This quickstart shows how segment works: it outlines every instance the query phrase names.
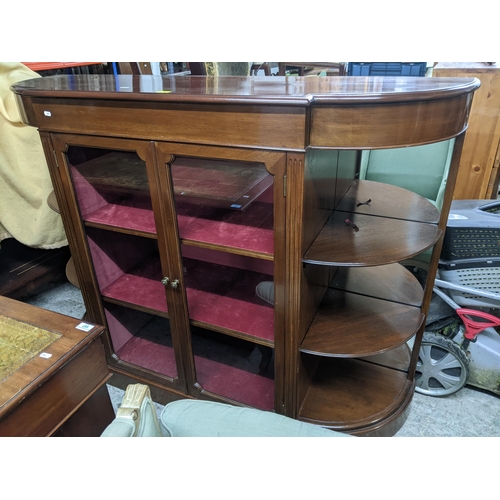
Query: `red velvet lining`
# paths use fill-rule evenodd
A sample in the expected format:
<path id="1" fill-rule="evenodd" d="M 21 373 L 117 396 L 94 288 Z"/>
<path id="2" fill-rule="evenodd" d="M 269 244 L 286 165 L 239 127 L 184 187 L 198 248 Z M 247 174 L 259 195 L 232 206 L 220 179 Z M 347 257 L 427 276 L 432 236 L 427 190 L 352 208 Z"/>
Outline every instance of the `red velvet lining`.
<path id="1" fill-rule="evenodd" d="M 274 380 L 211 360 L 199 356 L 195 356 L 195 363 L 197 378 L 198 382 L 204 390 L 214 393 L 259 409 L 270 411 L 274 410 Z"/>
<path id="2" fill-rule="evenodd" d="M 156 234 L 156 227 L 150 201 L 137 199 L 132 201 L 127 205 L 110 203 L 103 206 L 84 217 L 85 221 L 117 227 L 142 231 L 147 233 Z"/>
<path id="3" fill-rule="evenodd" d="M 185 280 L 190 319 L 201 323 L 209 327 L 213 325 L 270 341 L 274 340 L 274 308 L 257 297 L 254 288 L 262 281 L 273 281 L 272 275 L 193 259 L 184 258 Z M 93 228 L 88 228 L 88 239 L 101 292 L 105 297 L 144 307 L 153 311 L 168 312 L 164 287 L 161 283 L 162 274 L 155 240 L 117 233 L 113 233 Z M 237 261 L 240 266 L 246 264 L 256 266 L 260 259 L 243 257 Z M 223 261 L 225 257 L 230 261 L 236 257 L 242 257 L 219 252 L 218 260 Z M 266 267 L 271 268 L 272 261 Z M 211 257 L 215 259 L 215 251 Z"/>
<path id="4" fill-rule="evenodd" d="M 230 247 L 256 251 L 272 255 L 274 247 L 273 216 L 273 205 L 268 203 L 254 202 L 246 211 L 228 210 L 205 206 L 180 203 L 176 204 L 177 217 L 179 230 L 179 235 L 181 239 L 217 244 Z"/>
<path id="5" fill-rule="evenodd" d="M 81 214 L 84 219 L 89 214 L 107 204 L 108 202 L 88 181 L 74 166 L 71 169 L 72 176 Z"/>
<path id="6" fill-rule="evenodd" d="M 122 275 L 114 282 L 101 291 L 102 295 L 106 297 L 124 301 L 131 304 L 142 306 L 155 311 L 168 312 L 164 286 L 161 282 L 161 269 L 159 261 L 152 261 L 143 266 L 138 266 L 128 273 Z"/>
<path id="7" fill-rule="evenodd" d="M 197 260 L 205 262 L 227 266 L 270 275 L 274 275 L 274 262 L 271 260 L 267 260 L 217 250 L 213 250 L 184 244 L 181 247 L 182 257 Z"/>
<path id="8" fill-rule="evenodd" d="M 115 352 L 119 359 L 173 378 L 177 378 L 177 368 L 171 340 L 169 323 L 168 319 L 158 317 L 112 304 L 107 304 L 105 310 L 109 331 Z"/>
<path id="9" fill-rule="evenodd" d="M 185 258 L 184 261 L 186 290 L 188 301 L 190 319 L 204 323 L 208 327 L 214 325 L 250 335 L 255 337 L 274 341 L 274 308 L 257 297 L 255 293 L 255 287 L 262 281 L 272 281 L 272 276 Z"/>
<path id="10" fill-rule="evenodd" d="M 173 348 L 161 345 L 139 337 L 134 337 L 118 351 L 116 353 L 119 359 L 141 367 L 173 378 L 177 378 L 177 371 L 175 358 Z"/>
<path id="11" fill-rule="evenodd" d="M 273 222 L 272 184 L 244 210 L 237 210 L 210 206 L 209 199 L 199 198 L 199 202 L 185 203 L 179 194 L 176 198 L 176 208 L 180 239 L 216 244 L 223 246 L 260 252 L 273 256 L 274 241 Z M 92 183 L 79 171 L 79 167 L 72 167 L 71 170 L 81 213 L 84 220 L 92 223 L 143 231 L 152 234 L 156 234 L 156 229 L 149 192 L 142 189 L 127 188 L 114 185 L 111 173 L 107 172 L 110 177 L 110 185 Z M 202 184 L 203 189 L 208 189 L 207 182 L 217 180 L 212 188 L 224 189 L 225 183 L 220 184 L 219 175 L 212 179 L 215 171 L 203 169 L 196 169 L 200 175 L 208 175 L 208 180 Z M 232 172 L 230 185 L 240 178 Z M 254 175 L 257 170 L 250 169 L 244 173 Z M 198 187 L 201 182 L 193 180 Z M 124 175 L 122 170 L 115 175 Z M 241 189 L 246 186 L 244 180 Z"/>
<path id="12" fill-rule="evenodd" d="M 144 275 L 144 272 L 139 268 L 134 271 L 138 262 L 148 263 L 159 262 L 157 240 L 135 236 L 89 227 L 87 229 L 87 239 L 92 257 L 97 278 L 101 291 L 121 277 L 123 274 L 132 273 L 138 276 Z M 161 269 L 157 269 L 156 280 L 159 282 L 162 278 Z M 149 263 L 146 268 L 149 269 Z"/>
<path id="13" fill-rule="evenodd" d="M 223 266 L 218 266 L 185 259 L 187 295 L 190 319 L 208 326 L 213 325 L 270 341 L 274 341 L 274 308 L 260 299 L 255 294 L 255 288 L 259 281 L 272 281 L 272 276 L 238 270 Z M 163 285 L 156 278 L 160 263 L 151 261 L 145 268 L 137 267 L 132 274 L 125 274 L 101 291 L 103 296 L 164 312 L 168 312 Z M 214 281 L 217 277 L 220 281 Z"/>

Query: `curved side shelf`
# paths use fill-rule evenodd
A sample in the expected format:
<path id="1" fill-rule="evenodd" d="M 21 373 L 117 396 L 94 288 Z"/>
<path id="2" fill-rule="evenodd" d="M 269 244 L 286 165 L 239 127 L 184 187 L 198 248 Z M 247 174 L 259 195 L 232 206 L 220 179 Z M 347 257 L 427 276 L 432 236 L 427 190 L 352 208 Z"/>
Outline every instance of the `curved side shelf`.
<path id="1" fill-rule="evenodd" d="M 425 223 L 344 212 L 334 212 L 330 217 L 302 259 L 306 263 L 333 266 L 371 266 L 388 264 L 401 261 L 419 254 L 431 247 L 440 237 L 441 231 L 436 225 Z M 347 219 L 356 225 L 357 230 L 346 223 Z"/>
<path id="2" fill-rule="evenodd" d="M 330 289 L 326 294 L 324 299 L 300 347 L 300 352 L 329 357 L 354 357 L 374 355 L 399 346 L 403 344 L 415 334 L 422 324 L 424 317 L 419 308 L 356 294 Z"/>
<path id="3" fill-rule="evenodd" d="M 440 214 L 439 210 L 427 199 L 413 192 L 403 188 L 373 181 L 363 180 L 356 180 L 336 208 L 337 211 L 348 212 L 392 218 L 437 224 L 439 220 Z M 359 204 L 366 202 L 370 200 L 369 204 Z"/>
<path id="4" fill-rule="evenodd" d="M 323 358 L 312 375 L 311 382 L 299 411 L 299 420 L 321 425 L 338 431 L 364 434 L 393 422 L 392 434 L 396 432 L 405 420 L 397 419 L 410 404 L 413 393 L 413 385 L 407 378 L 406 373 L 361 360 Z M 332 401 L 338 401 L 342 404 L 332 404 Z"/>
<path id="5" fill-rule="evenodd" d="M 418 307 L 422 305 L 424 290 L 413 274 L 400 264 L 396 263 L 382 266 L 362 267 L 339 267 L 336 272 L 329 286 L 331 288 L 359 294 Z"/>

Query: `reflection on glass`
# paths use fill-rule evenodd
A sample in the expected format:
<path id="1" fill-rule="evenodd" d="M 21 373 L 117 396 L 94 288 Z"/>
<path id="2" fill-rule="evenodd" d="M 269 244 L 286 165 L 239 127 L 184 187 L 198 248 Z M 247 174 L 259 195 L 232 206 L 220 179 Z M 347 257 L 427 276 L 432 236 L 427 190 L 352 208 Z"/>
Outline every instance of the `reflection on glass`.
<path id="1" fill-rule="evenodd" d="M 269 174 L 263 164 L 212 160 L 178 157 L 171 165 L 180 239 L 206 243 L 233 249 L 242 249 L 272 256 L 274 247 L 273 222 L 273 176 Z"/>
<path id="2" fill-rule="evenodd" d="M 142 231 L 152 234 L 156 233 L 145 163 L 134 152 L 110 151 L 101 149 L 81 148 L 71 147 L 68 153 L 68 159 L 80 210 L 83 220 L 89 223 L 100 224 Z"/>

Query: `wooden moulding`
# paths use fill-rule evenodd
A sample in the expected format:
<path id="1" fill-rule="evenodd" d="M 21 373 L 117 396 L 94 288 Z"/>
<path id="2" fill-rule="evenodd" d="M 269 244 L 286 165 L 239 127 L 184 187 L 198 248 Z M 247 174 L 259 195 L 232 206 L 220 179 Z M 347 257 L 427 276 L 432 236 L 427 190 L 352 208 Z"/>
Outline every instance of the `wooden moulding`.
<path id="1" fill-rule="evenodd" d="M 71 80 L 56 78 L 33 79 L 14 86 L 25 122 L 43 131 L 66 132 L 191 143 L 303 150 L 307 147 L 360 148 L 375 148 L 422 144 L 453 137 L 465 129 L 472 92 L 480 85 L 477 79 L 456 79 L 347 77 L 290 78 L 273 77 L 258 79 L 249 77 L 201 78 L 191 77 L 161 78 L 157 81 L 152 77 L 135 77 L 122 89 L 123 82 L 109 75 L 89 79 L 76 77 Z"/>

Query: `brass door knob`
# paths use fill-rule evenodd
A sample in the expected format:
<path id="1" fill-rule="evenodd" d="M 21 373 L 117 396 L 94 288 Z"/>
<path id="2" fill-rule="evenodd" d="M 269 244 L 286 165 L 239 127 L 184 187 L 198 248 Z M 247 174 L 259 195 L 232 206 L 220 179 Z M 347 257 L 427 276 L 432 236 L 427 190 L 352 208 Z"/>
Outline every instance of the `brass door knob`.
<path id="1" fill-rule="evenodd" d="M 176 279 L 172 281 L 171 284 L 172 288 L 177 288 L 180 282 L 178 282 L 180 281 Z"/>
<path id="2" fill-rule="evenodd" d="M 170 283 L 170 279 L 168 277 L 164 277 L 161 281 L 161 283 L 165 286 L 166 286 Z"/>

